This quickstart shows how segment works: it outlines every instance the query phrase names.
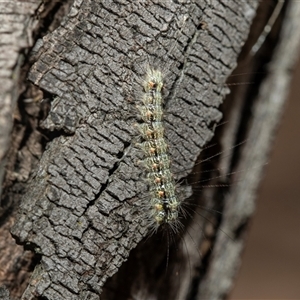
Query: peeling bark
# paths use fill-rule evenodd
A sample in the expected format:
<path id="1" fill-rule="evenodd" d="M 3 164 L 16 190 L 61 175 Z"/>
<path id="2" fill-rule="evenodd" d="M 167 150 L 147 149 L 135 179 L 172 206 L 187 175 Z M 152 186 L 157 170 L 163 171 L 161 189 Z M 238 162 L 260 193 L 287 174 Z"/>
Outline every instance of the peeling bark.
<path id="1" fill-rule="evenodd" d="M 12 146 L 8 155 L 7 174 L 21 164 L 16 158 L 21 148 L 26 158 L 22 180 L 6 175 L 2 203 L 9 203 L 8 199 L 15 199 L 9 213 L 7 208 L 3 210 L 10 220 L 15 219 L 12 234 L 18 242 L 34 252 L 36 256 L 27 258 L 34 268 L 30 282 L 20 299 L 101 299 L 123 299 L 222 299 L 228 294 L 240 261 L 247 223 L 253 212 L 256 192 L 281 112 L 290 78 L 290 70 L 298 48 L 299 33 L 286 22 L 279 45 L 270 64 L 269 72 L 254 78 L 255 86 L 239 86 L 221 107 L 228 90 L 226 82 L 239 60 L 242 72 L 258 72 L 266 63 L 263 50 L 255 58 L 249 58 L 249 48 L 256 39 L 272 8 L 262 4 L 263 19 L 249 32 L 259 1 L 193 1 L 186 3 L 166 1 L 77 1 L 73 2 L 66 16 L 58 23 L 50 23 L 49 32 L 36 42 L 27 65 L 33 63 L 27 77 L 49 98 L 51 105 L 49 112 L 44 113 L 48 102 L 18 105 L 20 117 L 26 115 L 29 121 L 20 125 L 20 133 L 14 128 L 16 144 Z M 144 155 L 137 145 L 139 141 L 135 125 L 139 120 L 136 104 L 140 101 L 143 77 L 148 66 L 162 70 L 165 74 L 165 125 L 175 179 L 179 181 L 188 176 L 194 191 L 186 217 L 181 219 L 185 227 L 176 237 L 169 229 L 147 238 L 150 228 L 145 207 L 149 197 L 140 162 Z M 212 139 L 222 153 L 207 161 L 216 171 L 198 174 L 210 166 L 197 163 L 212 154 L 212 149 L 202 150 Z M 282 24 L 279 19 L 272 35 L 265 45 L 265 51 L 273 50 Z M 58 13 L 67 6 L 46 6 L 35 11 L 38 16 L 48 10 L 47 21 L 54 12 Z M 202 188 L 201 193 L 194 183 L 212 178 L 208 183 L 216 188 Z M 289 15 L 299 16 L 299 4 L 290 1 Z M 215 133 L 215 128 L 224 113 L 227 123 Z M 289 40 L 290 56 L 285 59 L 281 56 Z M 17 216 L 14 210 L 20 197 L 17 193 L 18 186 L 22 195 Z M 11 120 L 4 137 L 7 143 L 12 125 Z M 243 147 L 231 147 L 246 139 Z M 4 232 L 8 232 L 9 222 L 5 220 Z M 28 94 L 40 94 L 34 87 Z M 29 10 L 26 17 L 31 20 L 33 15 Z M 270 86 L 279 87 L 272 94 Z M 222 213 L 217 215 L 209 213 L 216 210 Z M 38 123 L 45 113 L 46 119 Z M 28 125 L 32 129 L 28 138 Z M 231 184 L 238 179 L 239 184 Z M 183 193 L 189 192 L 183 187 Z"/>

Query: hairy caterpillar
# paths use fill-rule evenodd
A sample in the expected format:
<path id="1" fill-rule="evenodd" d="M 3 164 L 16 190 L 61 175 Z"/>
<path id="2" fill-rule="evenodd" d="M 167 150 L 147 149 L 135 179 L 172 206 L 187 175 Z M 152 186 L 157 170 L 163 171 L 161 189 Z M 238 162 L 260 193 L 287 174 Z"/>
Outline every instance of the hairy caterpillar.
<path id="1" fill-rule="evenodd" d="M 139 126 L 140 133 L 144 141 L 140 145 L 145 154 L 144 164 L 147 170 L 147 180 L 149 184 L 150 200 L 150 213 L 149 220 L 153 219 L 155 229 L 164 224 L 175 225 L 178 220 L 178 212 L 180 205 L 175 189 L 175 182 L 172 174 L 170 168 L 171 161 L 168 152 L 168 146 L 165 140 L 164 134 L 163 115 L 163 101 L 162 90 L 164 85 L 163 76 L 160 70 L 148 69 L 144 83 L 144 93 L 142 101 L 143 105 L 138 107 L 143 121 Z"/>

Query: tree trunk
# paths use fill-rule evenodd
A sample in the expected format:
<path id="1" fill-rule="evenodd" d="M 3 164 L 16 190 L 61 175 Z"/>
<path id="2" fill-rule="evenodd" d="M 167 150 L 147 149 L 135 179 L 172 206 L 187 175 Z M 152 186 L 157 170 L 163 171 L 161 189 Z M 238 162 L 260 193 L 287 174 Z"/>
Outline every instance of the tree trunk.
<path id="1" fill-rule="evenodd" d="M 1 92 L 0 178 L 3 182 L 1 209 L 1 282 L 10 291 L 11 299 L 101 299 L 132 299 L 223 299 L 228 295 L 239 266 L 248 222 L 254 210 L 257 190 L 283 108 L 293 67 L 299 50 L 300 32 L 300 2 L 287 1 L 269 36 L 257 54 L 251 56 L 251 49 L 273 11 L 276 1 L 232 0 L 173 1 L 122 1 L 76 0 L 64 3 L 40 1 L 0 3 L 1 18 L 5 21 L 0 34 L 2 51 Z M 136 124 L 142 122 L 137 105 L 141 104 L 145 75 L 149 68 L 160 70 L 164 74 L 163 107 L 165 132 L 172 164 L 171 169 L 177 184 L 178 197 L 183 201 L 179 228 L 164 226 L 151 236 L 152 225 L 149 221 L 149 187 L 142 164 L 143 152 L 138 145 L 141 139 Z M 227 98 L 229 82 L 236 84 Z M 0 289 L 3 298 L 9 299 L 6 289 Z M 236 65 L 237 78 L 229 77 Z M 18 243 L 9 235 L 9 229 Z M 224 123 L 217 126 L 223 116 Z"/>

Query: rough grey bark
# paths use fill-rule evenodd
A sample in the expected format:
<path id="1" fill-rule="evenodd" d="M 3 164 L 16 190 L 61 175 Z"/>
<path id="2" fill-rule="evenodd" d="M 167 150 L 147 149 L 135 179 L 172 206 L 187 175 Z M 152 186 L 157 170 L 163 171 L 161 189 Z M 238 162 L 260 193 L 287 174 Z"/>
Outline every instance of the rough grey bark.
<path id="1" fill-rule="evenodd" d="M 237 268 L 244 238 L 244 226 L 253 211 L 255 193 L 284 98 L 283 94 L 277 93 L 280 101 L 263 101 L 241 97 L 221 109 L 223 98 L 228 92 L 225 82 L 237 63 L 238 56 L 247 38 L 258 1 L 230 1 L 152 2 L 102 1 L 74 1 L 69 12 L 56 29 L 37 42 L 29 60 L 34 63 L 29 73 L 29 79 L 40 88 L 54 95 L 46 120 L 42 122 L 43 133 L 51 137 L 35 171 L 28 182 L 12 232 L 18 241 L 36 252 L 39 259 L 22 299 L 34 299 L 39 296 L 48 299 L 99 299 L 102 292 L 102 299 L 220 299 L 227 295 Z M 169 230 L 143 241 L 150 229 L 145 206 L 149 198 L 140 163 L 142 153 L 138 146 L 136 124 L 140 120 L 135 106 L 141 97 L 143 76 L 148 65 L 165 71 L 165 126 L 176 179 L 180 180 L 190 174 L 202 149 L 213 138 L 215 128 L 223 113 L 232 120 L 222 132 L 225 142 L 218 136 L 214 139 L 225 155 L 217 160 L 211 159 L 221 170 L 209 173 L 215 186 L 230 185 L 224 189 L 205 189 L 200 193 L 195 185 L 192 203 L 193 207 L 182 221 L 186 227 L 176 237 Z M 230 184 L 231 176 L 225 176 L 236 168 L 236 161 L 246 165 L 237 168 L 250 171 L 235 174 L 247 174 L 251 178 L 241 176 L 243 186 Z M 269 80 L 278 80 L 287 87 L 290 74 L 286 73 L 291 64 L 289 59 L 281 67 L 279 76 L 274 69 Z M 246 138 L 244 155 L 239 157 L 240 151 L 227 148 Z M 199 169 L 194 174 L 191 182 L 205 180 Z M 268 114 L 263 123 L 260 114 L 271 111 L 276 118 Z M 243 122 L 255 120 L 249 132 Z M 254 169 L 251 164 L 256 151 L 258 167 Z M 223 214 L 212 216 L 207 209 L 216 209 Z M 249 112 L 252 104 L 257 106 L 253 115 Z M 295 32 L 285 31 L 286 39 Z M 290 47 L 296 52 L 297 43 Z M 253 143 L 260 137 L 260 143 Z"/>
<path id="2" fill-rule="evenodd" d="M 0 111 L 0 182 L 2 183 L 5 169 L 5 165 L 7 161 L 6 155 L 8 151 L 10 143 L 10 139 L 13 125 L 13 114 L 19 94 L 25 86 L 18 85 L 18 81 L 21 76 L 21 68 L 24 57 L 24 53 L 33 43 L 32 34 L 37 22 L 32 16 L 36 13 L 40 4 L 38 2 L 26 3 L 18 3 L 10 2 L 0 3 L 1 29 L 0 35 L 1 43 L 1 51 L 0 90 L 1 94 Z M 2 185 L 1 183 L 0 193 L 1 195 Z"/>
<path id="3" fill-rule="evenodd" d="M 23 246 L 18 246 L 9 233 L 15 219 L 15 213 L 20 198 L 33 165 L 37 163 L 41 150 L 40 139 L 41 134 L 36 130 L 31 130 L 37 126 L 37 117 L 36 113 L 39 109 L 34 110 L 27 107 L 27 117 L 18 110 L 17 100 L 22 93 L 26 99 L 26 91 L 28 87 L 25 78 L 28 67 L 25 62 L 29 51 L 35 42 L 35 30 L 40 26 L 37 16 L 47 12 L 47 7 L 42 5 L 41 1 L 0 1 L 0 8 L 0 195 L 3 190 L 0 211 L 0 243 L 1 255 L 0 259 L 1 271 L 0 279 L 1 285 L 8 287 L 12 294 L 19 294 L 28 282 L 28 271 L 33 255 L 29 252 L 23 250 Z M 5 290 L 1 290 L 1 300 L 7 297 Z M 4 173 L 6 179 L 3 181 Z"/>

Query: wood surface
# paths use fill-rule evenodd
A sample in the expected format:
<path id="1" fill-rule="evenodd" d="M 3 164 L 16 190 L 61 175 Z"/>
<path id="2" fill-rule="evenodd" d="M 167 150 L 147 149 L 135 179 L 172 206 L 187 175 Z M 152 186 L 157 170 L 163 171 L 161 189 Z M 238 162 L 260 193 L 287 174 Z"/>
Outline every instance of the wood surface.
<path id="1" fill-rule="evenodd" d="M 284 105 L 293 66 L 299 50 L 300 3 L 288 1 L 263 48 L 253 58 L 249 53 L 272 12 L 275 3 L 266 1 L 260 5 L 258 1 L 90 1 L 68 2 L 11 2 L 7 5 L 1 4 L 1 17 L 8 28 L 0 36 L 4 53 L 1 84 L 1 134 L 0 139 L 2 164 L 0 174 L 4 174 L 1 208 L 1 248 L 5 254 L 1 260 L 1 282 L 10 291 L 12 299 L 101 299 L 131 299 L 224 299 L 230 290 L 239 265 L 249 219 L 254 211 L 256 193 Z M 166 228 L 150 237 L 147 206 L 149 195 L 142 165 L 143 153 L 138 146 L 139 136 L 135 124 L 142 121 L 136 108 L 143 94 L 142 82 L 148 67 L 161 69 L 165 76 L 165 127 L 172 163 L 172 170 L 178 184 L 178 193 L 183 199 L 190 195 L 190 185 L 194 195 L 185 200 L 185 217 L 180 218 L 185 227 L 177 234 Z M 235 82 L 230 75 L 237 65 L 238 82 L 251 82 L 251 84 L 237 84 L 226 99 L 229 89 L 227 82 Z M 19 245 L 9 236 L 9 228 Z M 218 126 L 223 117 L 224 125 Z"/>

